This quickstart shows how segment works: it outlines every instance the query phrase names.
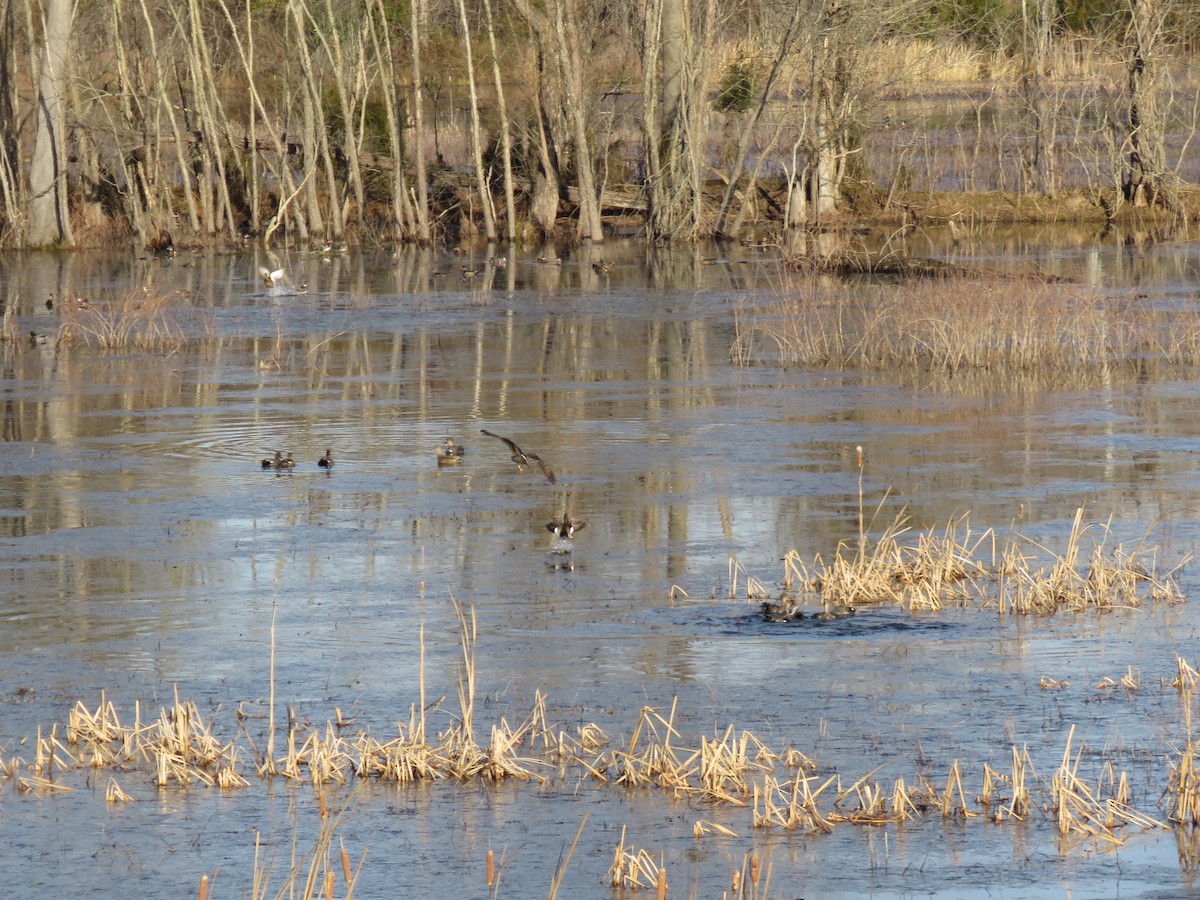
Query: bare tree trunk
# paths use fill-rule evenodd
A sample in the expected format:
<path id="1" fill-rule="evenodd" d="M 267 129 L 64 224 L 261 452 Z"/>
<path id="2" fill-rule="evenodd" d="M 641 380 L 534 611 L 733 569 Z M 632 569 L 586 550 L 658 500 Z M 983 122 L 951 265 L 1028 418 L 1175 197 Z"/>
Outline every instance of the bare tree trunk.
<path id="1" fill-rule="evenodd" d="M 421 37 L 421 27 L 424 17 L 424 0 L 410 0 L 410 32 L 411 46 L 410 51 L 413 81 L 413 98 L 414 164 L 415 168 L 417 240 L 421 246 L 427 246 L 431 239 L 427 173 L 424 146 L 425 139 L 423 78 L 420 53 Z"/>
<path id="2" fill-rule="evenodd" d="M 332 1 L 326 0 L 326 12 L 328 37 L 310 13 L 309 18 L 324 47 L 334 74 L 334 81 L 342 113 L 343 125 L 342 150 L 345 160 L 347 178 L 354 196 L 357 209 L 356 216 L 360 229 L 364 223 L 365 199 L 359 150 L 360 138 L 355 130 L 356 110 L 359 106 L 357 91 L 352 91 L 347 74 L 349 63 L 339 35 L 338 23 Z M 356 64 L 362 65 L 361 39 L 354 45 L 352 55 Z M 344 211 L 338 214 L 338 221 L 344 224 L 345 216 Z"/>
<path id="3" fill-rule="evenodd" d="M 1021 90 L 1029 126 L 1027 137 L 1028 145 L 1022 149 L 1022 161 L 1027 191 L 1031 188 L 1051 197 L 1056 189 L 1054 158 L 1054 127 L 1046 93 L 1049 58 L 1055 14 L 1053 0 L 1037 0 L 1035 9 L 1031 12 L 1029 0 L 1022 0 L 1022 63 Z"/>
<path id="4" fill-rule="evenodd" d="M 201 146 L 198 151 L 200 160 L 199 181 L 212 181 L 213 192 L 212 207 L 206 229 L 210 234 L 215 234 L 223 217 L 230 239 L 236 237 L 237 227 L 229 186 L 230 180 L 222 150 L 224 146 L 235 147 L 236 139 L 215 84 L 216 70 L 207 38 L 206 24 L 198 0 L 193 0 L 189 5 L 189 14 L 191 18 L 189 63 L 192 68 L 192 86 L 197 105 Z"/>
<path id="5" fill-rule="evenodd" d="M 19 176 L 20 167 L 17 140 L 18 127 L 17 76 L 16 22 L 13 7 L 14 0 L 0 0 L 0 196 L 3 202 L 1 213 L 8 231 L 23 218 L 25 209 L 24 196 Z"/>
<path id="6" fill-rule="evenodd" d="M 666 240 L 688 239 L 694 236 L 697 224 L 692 215 L 693 207 L 689 159 L 694 159 L 695 148 L 691 146 L 692 92 L 688 90 L 689 24 L 684 0 L 659 0 L 646 6 L 657 21 L 646 22 L 645 34 L 650 46 L 644 45 L 643 55 L 649 74 L 657 69 L 660 75 L 659 100 L 655 111 L 653 95 L 655 91 L 652 74 L 646 87 L 648 94 L 645 102 L 651 105 L 646 120 L 648 198 L 649 202 L 648 233 L 651 238 Z"/>
<path id="7" fill-rule="evenodd" d="M 538 167 L 534 174 L 534 181 L 530 206 L 530 218 L 543 239 L 553 234 L 557 222 L 561 185 L 556 147 L 549 121 L 548 99 L 549 85 L 545 77 L 544 56 L 539 50 L 537 55 L 538 85 L 535 95 L 535 109 Z"/>
<path id="8" fill-rule="evenodd" d="M 742 130 L 736 155 L 726 183 L 726 187 L 716 219 L 714 230 L 717 235 L 726 235 L 729 230 L 728 223 L 738 186 L 740 182 L 751 142 L 781 71 L 784 62 L 789 54 L 805 10 L 803 4 L 796 2 L 792 15 L 781 37 L 779 47 L 772 61 L 772 65 L 749 121 Z"/>
<path id="9" fill-rule="evenodd" d="M 287 161 L 287 152 L 282 140 L 275 128 L 270 126 L 271 119 L 267 112 L 261 96 L 256 87 L 255 74 L 249 57 L 238 33 L 237 28 L 225 0 L 216 0 L 227 20 L 247 80 L 251 101 L 261 119 L 268 124 L 268 131 L 275 149 L 278 165 L 277 177 L 287 196 L 281 198 L 280 208 L 268 224 L 263 237 L 268 240 L 277 228 L 282 224 L 290 199 L 298 192 Z M 296 220 L 298 230 L 302 239 L 306 239 L 308 234 L 308 224 L 305 217 L 299 215 Z"/>
<path id="10" fill-rule="evenodd" d="M 497 99 L 500 125 L 502 173 L 505 193 L 506 231 L 507 239 L 511 242 L 515 240 L 517 228 L 512 163 L 511 133 L 500 65 L 490 0 L 484 0 L 485 21 L 492 58 L 492 70 Z"/>
<path id="11" fill-rule="evenodd" d="M 856 38 L 843 32 L 850 30 L 846 22 L 850 12 L 836 0 L 831 0 L 824 10 L 822 23 L 814 53 L 814 73 L 810 93 L 812 107 L 813 139 L 809 199 L 809 213 L 817 220 L 835 210 L 840 196 L 840 188 L 847 150 L 846 143 L 846 105 L 849 99 L 850 74 L 848 52 L 844 44 Z"/>
<path id="12" fill-rule="evenodd" d="M 149 242 L 151 225 L 148 219 L 148 186 L 145 176 L 145 167 L 138 157 L 128 152 L 127 144 L 130 134 L 136 135 L 140 131 L 137 122 L 141 117 L 140 109 L 136 118 L 134 112 L 134 98 L 139 95 L 131 81 L 126 53 L 126 34 L 121 30 L 125 19 L 122 0 L 115 0 L 110 20 L 112 28 L 111 38 L 116 57 L 117 79 L 117 100 L 121 115 L 118 122 L 110 122 L 117 165 L 121 166 L 121 177 L 132 227 L 142 246 Z"/>
<path id="13" fill-rule="evenodd" d="M 583 239 L 601 243 L 603 239 L 599 200 L 596 193 L 583 89 L 583 64 L 579 44 L 577 23 L 575 19 L 575 0 L 555 0 L 553 25 L 556 42 L 556 55 L 562 79 L 564 104 L 568 119 L 572 127 L 575 150 L 575 164 L 580 205 L 577 235 Z"/>
<path id="14" fill-rule="evenodd" d="M 1128 36 L 1128 123 L 1126 167 L 1122 177 L 1123 194 L 1126 201 L 1136 205 L 1152 205 L 1159 202 L 1172 209 L 1178 208 L 1178 201 L 1166 165 L 1162 118 L 1157 105 L 1157 68 L 1163 22 L 1158 0 L 1131 0 L 1131 17 Z"/>
<path id="15" fill-rule="evenodd" d="M 312 232 L 321 235 L 327 232 L 326 218 L 322 208 L 320 183 L 317 177 L 318 168 L 323 162 L 325 173 L 326 191 L 329 210 L 334 222 L 333 233 L 336 238 L 341 236 L 340 204 L 332 165 L 324 135 L 324 118 L 313 97 L 311 63 L 306 51 L 302 54 L 301 77 L 303 81 L 301 103 L 301 160 L 304 188 L 302 195 L 308 223 Z"/>
<path id="16" fill-rule="evenodd" d="M 65 134 L 65 81 L 73 14 L 72 0 L 48 0 L 41 51 L 37 111 L 37 129 L 30 167 L 29 222 L 27 245 L 32 247 L 69 246 L 74 244 L 67 205 Z"/>
<path id="17" fill-rule="evenodd" d="M 320 31 L 320 26 L 316 25 L 305 0 L 290 0 L 289 5 L 293 21 L 294 44 L 301 71 L 302 84 L 303 134 L 302 148 L 305 194 L 310 215 L 316 210 L 317 217 L 321 215 L 317 187 L 316 173 L 319 161 L 324 168 L 328 201 L 328 212 L 334 237 L 340 238 L 343 233 L 342 204 L 329 146 L 327 129 L 321 104 L 321 90 L 308 45 L 306 20 L 313 22 L 314 30 Z M 310 219 L 311 229 L 318 232 L 326 230 L 324 218 Z"/>
<path id="18" fill-rule="evenodd" d="M 473 65 L 473 56 L 470 29 L 465 0 L 458 0 L 463 36 L 469 95 L 472 132 L 472 155 L 484 221 L 486 236 L 489 242 L 494 242 L 496 238 L 495 212 L 482 158 L 482 138 L 479 111 L 479 105 Z"/>
<path id="19" fill-rule="evenodd" d="M 375 0 L 369 12 L 370 20 L 370 32 L 377 64 L 383 76 L 384 82 L 382 87 L 388 124 L 389 138 L 393 161 L 392 202 L 397 238 L 404 240 L 412 234 L 415 226 L 412 207 L 407 192 L 405 180 L 404 150 L 405 145 L 396 96 L 397 74 L 395 70 L 393 48 L 390 40 L 386 12 L 382 0 Z"/>
<path id="20" fill-rule="evenodd" d="M 533 7 L 529 0 L 513 0 L 514 4 L 531 29 L 537 45 L 535 57 L 536 69 L 535 111 L 538 164 L 533 176 L 533 186 L 530 204 L 530 220 L 543 239 L 552 235 L 556 226 L 562 182 L 560 159 L 560 148 L 566 145 L 563 135 L 567 128 L 561 117 L 562 106 L 561 94 L 565 87 L 562 76 L 562 67 L 558 65 L 559 78 L 551 77 L 549 59 L 557 60 L 559 56 L 556 33 L 547 13 Z"/>

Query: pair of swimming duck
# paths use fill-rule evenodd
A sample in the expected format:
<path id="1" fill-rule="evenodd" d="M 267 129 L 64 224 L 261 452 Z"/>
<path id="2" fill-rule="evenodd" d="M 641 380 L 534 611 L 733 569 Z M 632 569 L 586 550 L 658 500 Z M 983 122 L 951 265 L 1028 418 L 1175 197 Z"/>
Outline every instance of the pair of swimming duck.
<path id="1" fill-rule="evenodd" d="M 780 623 L 803 620 L 807 618 L 825 621 L 830 621 L 854 615 L 856 611 L 854 607 L 838 601 L 826 603 L 820 612 L 806 615 L 801 609 L 794 594 L 786 592 L 776 600 L 767 600 L 762 603 L 761 612 L 764 620 L 771 623 Z"/>
<path id="2" fill-rule="evenodd" d="M 275 451 L 273 458 L 265 458 L 261 460 L 261 467 L 265 469 L 291 469 L 295 467 L 294 455 L 289 451 L 285 458 L 280 451 Z M 327 449 L 324 455 L 317 460 L 318 466 L 328 469 L 333 467 L 334 461 L 331 449 Z"/>

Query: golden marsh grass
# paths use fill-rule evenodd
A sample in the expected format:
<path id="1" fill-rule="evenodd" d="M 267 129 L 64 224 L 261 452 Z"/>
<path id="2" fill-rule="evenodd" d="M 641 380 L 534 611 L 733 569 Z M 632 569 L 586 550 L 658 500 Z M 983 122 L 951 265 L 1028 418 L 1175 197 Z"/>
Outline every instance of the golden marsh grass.
<path id="1" fill-rule="evenodd" d="M 1095 754 L 1076 742 L 1074 725 L 1066 735 L 1061 761 L 1047 783 L 1036 775 L 1027 749 L 1008 744 L 1009 771 L 984 763 L 977 772 L 957 758 L 939 774 L 926 770 L 884 780 L 875 766 L 845 782 L 841 770 L 824 770 L 797 748 L 774 748 L 751 732 L 729 724 L 708 734 L 683 733 L 678 698 L 666 709 L 642 707 L 627 739 L 614 739 L 592 722 L 568 729 L 551 721 L 546 696 L 537 691 L 530 711 L 511 727 L 503 716 L 488 725 L 491 738 L 485 747 L 474 742 L 474 616 L 460 607 L 463 659 L 459 672 L 460 709 L 444 713 L 452 723 L 431 741 L 425 737 L 425 709 L 414 703 L 392 739 L 380 739 L 343 719 L 307 726 L 291 715 L 279 758 L 266 766 L 254 751 L 242 709 L 235 715 L 238 738 L 222 738 L 220 718 L 203 719 L 195 703 L 179 697 L 147 718 L 138 704 L 129 725 L 104 693 L 93 708 L 79 701 L 69 710 L 67 726 L 38 730 L 31 760 L 10 756 L 0 769 L 0 777 L 23 791 L 47 795 L 100 781 L 100 772 L 110 773 L 104 799 L 123 803 L 148 786 L 161 792 L 197 785 L 223 790 L 245 790 L 276 778 L 311 783 L 321 804 L 320 830 L 311 848 L 301 849 L 296 836 L 283 877 L 288 890 L 304 897 L 328 896 L 336 890 L 350 897 L 366 856 L 355 866 L 335 838 L 369 784 L 453 780 L 487 786 L 502 781 L 534 781 L 547 790 L 577 791 L 584 783 L 631 792 L 657 792 L 745 815 L 751 828 L 826 834 L 844 825 L 877 826 L 934 817 L 963 823 L 979 818 L 997 824 L 1041 817 L 1068 846 L 1119 846 L 1132 833 L 1171 826 L 1134 808 L 1129 775 L 1106 761 L 1089 780 L 1080 769 Z M 1191 731 L 1191 704 L 1197 669 L 1179 657 L 1172 677 L 1159 679 L 1159 690 L 1180 698 L 1187 742 L 1169 761 L 1170 771 L 1161 802 L 1171 824 L 1200 825 L 1200 781 Z M 614 886 L 666 890 L 665 870 L 651 848 L 631 848 L 623 834 L 608 874 Z M 268 896 L 278 861 L 259 845 L 251 896 Z M 763 896 L 761 874 L 747 864 L 735 879 L 734 896 Z M 728 824 L 699 820 L 692 825 L 695 838 L 736 836 Z M 583 824 L 557 865 L 551 895 L 561 888 Z M 325 796 L 350 783 L 355 785 L 337 810 L 327 810 Z M 1120 683 L 1132 692 L 1145 681 L 1132 665 Z"/>
<path id="2" fill-rule="evenodd" d="M 1190 554 L 1168 571 L 1159 572 L 1156 549 L 1143 538 L 1131 546 L 1116 540 L 1111 522 L 1085 521 L 1081 507 L 1074 517 L 1064 550 L 1060 554 L 1015 529 L 1001 539 L 994 530 L 973 531 L 967 513 L 939 528 L 913 534 L 907 515 L 901 513 L 877 537 L 868 537 L 864 525 L 857 542 L 840 542 L 828 563 L 819 554 L 808 563 L 794 549 L 785 555 L 777 605 L 803 616 L 806 610 L 837 611 L 892 604 L 915 612 L 973 605 L 1005 615 L 1044 615 L 1091 610 L 1134 609 L 1149 603 L 1179 603 L 1185 600 L 1176 580 L 1177 571 L 1190 559 Z M 757 602 L 771 595 L 757 578 L 747 575 L 747 582 L 761 586 L 747 597 Z"/>
<path id="3" fill-rule="evenodd" d="M 182 349 L 188 340 L 185 325 L 199 318 L 201 313 L 194 309 L 186 293 L 175 291 L 162 292 L 149 288 L 127 291 L 114 297 L 95 300 L 61 301 L 56 306 L 59 316 L 59 326 L 55 341 L 59 346 L 87 345 L 106 350 L 154 352 L 170 352 Z"/>
<path id="4" fill-rule="evenodd" d="M 731 358 L 746 365 L 763 363 L 816 368 L 894 370 L 947 374 L 1033 372 L 1075 378 L 1089 372 L 1126 368 L 1132 372 L 1151 359 L 1188 367 L 1200 363 L 1200 314 L 1193 310 L 1162 310 L 1136 295 L 1118 295 L 1080 284 L 1045 284 L 1030 280 L 917 279 L 898 284 L 855 284 L 814 277 L 792 283 L 763 306 L 741 308 Z"/>

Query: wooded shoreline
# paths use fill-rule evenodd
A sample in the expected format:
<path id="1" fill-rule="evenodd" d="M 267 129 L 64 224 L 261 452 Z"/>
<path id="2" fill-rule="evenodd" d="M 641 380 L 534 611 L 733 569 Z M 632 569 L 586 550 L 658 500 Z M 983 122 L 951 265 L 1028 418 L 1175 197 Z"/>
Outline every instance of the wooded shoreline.
<path id="1" fill-rule="evenodd" d="M 0 248 L 132 245 L 152 249 L 252 242 L 304 245 L 480 242 L 515 245 L 604 241 L 615 224 L 660 244 L 770 234 L 785 247 L 804 243 L 803 235 L 858 226 L 1083 221 L 1177 227 L 1200 213 L 1190 149 L 1200 125 L 1190 61 L 1200 21 L 1172 0 L 1128 0 L 1113 11 L 1042 3 L 991 19 L 973 19 L 965 4 L 891 0 L 881 7 L 839 2 L 688 6 L 680 0 L 407 0 L 284 0 L 79 3 L 63 0 L 0 0 L 0 24 L 13 39 L 0 60 Z"/>

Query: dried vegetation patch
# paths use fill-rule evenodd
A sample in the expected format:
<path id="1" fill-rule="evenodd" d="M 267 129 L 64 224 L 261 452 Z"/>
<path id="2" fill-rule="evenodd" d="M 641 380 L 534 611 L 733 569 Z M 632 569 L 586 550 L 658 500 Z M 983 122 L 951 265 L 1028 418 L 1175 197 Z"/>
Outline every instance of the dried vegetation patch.
<path id="1" fill-rule="evenodd" d="M 1142 296 L 1107 292 L 1084 284 L 1048 284 L 1036 280 L 933 278 L 907 280 L 897 284 L 843 282 L 814 277 L 785 286 L 769 303 L 739 310 L 737 334 L 730 352 L 734 360 L 747 365 L 761 363 L 828 368 L 894 369 L 950 374 L 984 371 L 999 374 L 1014 372 L 1068 373 L 1078 378 L 1083 370 L 1135 369 L 1153 359 L 1190 367 L 1200 363 L 1200 313 L 1194 309 L 1166 309 Z"/>
<path id="2" fill-rule="evenodd" d="M 189 338 L 189 333 L 205 334 L 212 330 L 209 314 L 196 309 L 185 291 L 158 291 L 146 286 L 104 298 L 68 297 L 48 300 L 47 305 L 57 316 L 57 325 L 45 333 L 29 332 L 24 342 L 32 346 L 51 346 L 61 348 L 84 346 L 108 351 L 169 353 L 183 349 Z M 13 304 L 7 304 L 0 327 L 0 340 L 12 347 L 21 347 L 23 342 L 13 314 Z"/>
<path id="3" fill-rule="evenodd" d="M 784 573 L 775 598 L 758 577 L 747 577 L 746 599 L 762 603 L 765 617 L 780 621 L 832 615 L 871 606 L 896 605 L 915 612 L 973 605 L 1005 615 L 1036 615 L 1140 607 L 1147 603 L 1176 603 L 1185 600 L 1176 580 L 1177 571 L 1190 559 L 1190 555 L 1165 572 L 1159 570 L 1157 550 L 1142 539 L 1132 546 L 1116 539 L 1111 522 L 1084 521 L 1082 508 L 1077 511 L 1064 550 L 1059 554 L 1015 528 L 1002 537 L 993 529 L 973 531 L 966 514 L 939 528 L 913 534 L 903 513 L 877 537 L 868 538 L 864 531 L 857 543 L 840 543 L 828 562 L 819 555 L 807 562 L 792 550 L 783 559 Z M 731 576 L 730 594 L 736 596 L 737 580 Z M 738 573 L 741 567 L 731 560 L 730 573 Z"/>
<path id="4" fill-rule="evenodd" d="M 730 725 L 711 734 L 684 735 L 676 725 L 677 701 L 668 709 L 642 708 L 628 738 L 615 744 L 593 723 L 567 728 L 549 724 L 545 697 L 538 692 L 531 711 L 513 728 L 501 721 L 490 726 L 491 742 L 481 746 L 463 728 L 461 719 L 429 741 L 416 705 L 389 741 L 330 721 L 323 727 L 290 725 L 283 754 L 268 767 L 245 725 L 252 717 L 239 708 L 236 737 L 223 739 L 199 715 L 194 703 L 179 699 L 147 719 L 136 705 L 132 724 L 124 725 L 114 705 L 103 696 L 94 710 L 77 701 L 62 734 L 58 725 L 36 736 L 32 760 L 8 755 L 0 763 L 0 779 L 22 792 L 54 793 L 97 781 L 95 773 L 111 772 L 105 797 L 112 803 L 130 798 L 120 781 L 133 779 L 162 790 L 197 784 L 226 790 L 243 789 L 274 778 L 307 782 L 319 788 L 366 781 L 396 783 L 449 780 L 490 784 L 505 780 L 523 780 L 573 791 L 583 781 L 634 791 L 660 791 L 720 808 L 749 810 L 749 826 L 826 834 L 841 824 L 877 825 L 907 821 L 929 815 L 965 820 L 981 817 L 996 823 L 1039 816 L 1054 823 L 1060 834 L 1120 843 L 1122 829 L 1167 828 L 1167 824 L 1132 808 L 1129 776 L 1106 761 L 1090 782 L 1080 771 L 1085 749 L 1076 750 L 1074 728 L 1067 733 L 1061 763 L 1048 779 L 1039 777 L 1025 748 L 1007 747 L 1008 767 L 988 765 L 970 775 L 956 759 L 941 779 L 922 771 L 884 782 L 875 768 L 847 782 L 841 772 L 822 766 L 794 746 L 775 749 L 752 732 Z M 1160 685 L 1179 694 L 1184 710 L 1186 743 L 1170 756 L 1170 777 L 1160 801 L 1170 822 L 1191 827 L 1200 823 L 1200 789 L 1190 712 L 1197 671 L 1180 657 L 1175 678 Z M 613 880 L 630 887 L 655 884 L 659 868 L 646 853 L 627 849 L 623 841 L 612 870 Z M 733 834 L 728 825 L 697 819 L 695 836 Z"/>

